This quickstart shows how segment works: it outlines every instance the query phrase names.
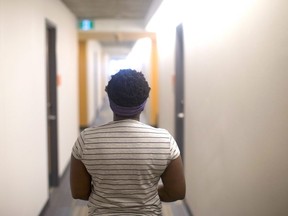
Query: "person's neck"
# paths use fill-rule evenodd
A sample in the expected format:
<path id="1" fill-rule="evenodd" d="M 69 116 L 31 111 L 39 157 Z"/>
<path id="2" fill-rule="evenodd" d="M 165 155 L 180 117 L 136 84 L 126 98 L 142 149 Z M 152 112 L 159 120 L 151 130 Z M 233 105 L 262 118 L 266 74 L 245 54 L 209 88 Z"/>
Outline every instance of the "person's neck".
<path id="1" fill-rule="evenodd" d="M 113 116 L 113 120 L 116 121 L 130 119 L 140 121 L 140 114 L 133 116 L 129 117 L 119 116 L 115 114 Z"/>

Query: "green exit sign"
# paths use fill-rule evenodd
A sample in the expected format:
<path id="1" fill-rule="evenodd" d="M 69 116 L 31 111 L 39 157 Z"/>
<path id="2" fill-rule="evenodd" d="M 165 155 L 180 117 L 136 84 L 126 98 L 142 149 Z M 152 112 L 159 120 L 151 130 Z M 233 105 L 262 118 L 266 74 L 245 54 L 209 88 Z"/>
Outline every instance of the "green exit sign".
<path id="1" fill-rule="evenodd" d="M 86 20 L 83 20 L 79 21 L 79 26 L 80 30 L 84 30 L 85 31 L 90 30 L 94 28 L 94 21 L 85 19 Z"/>

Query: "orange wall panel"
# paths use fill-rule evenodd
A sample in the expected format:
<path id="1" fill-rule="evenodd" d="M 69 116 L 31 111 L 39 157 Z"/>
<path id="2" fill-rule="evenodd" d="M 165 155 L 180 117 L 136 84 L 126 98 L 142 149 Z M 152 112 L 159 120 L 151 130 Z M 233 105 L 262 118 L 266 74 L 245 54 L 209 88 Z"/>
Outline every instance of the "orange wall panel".
<path id="1" fill-rule="evenodd" d="M 88 125 L 87 122 L 87 77 L 86 58 L 86 42 L 84 41 L 79 41 L 79 99 L 80 123 L 80 127 L 85 127 Z"/>

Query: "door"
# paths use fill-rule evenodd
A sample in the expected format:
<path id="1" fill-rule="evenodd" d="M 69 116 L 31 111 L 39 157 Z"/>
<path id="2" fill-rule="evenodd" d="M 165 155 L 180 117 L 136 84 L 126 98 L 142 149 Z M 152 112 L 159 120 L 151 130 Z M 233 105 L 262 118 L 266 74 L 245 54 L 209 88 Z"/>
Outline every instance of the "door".
<path id="1" fill-rule="evenodd" d="M 177 26 L 176 31 L 176 44 L 175 51 L 176 49 L 175 58 L 175 111 L 175 139 L 178 145 L 181 152 L 182 157 L 184 157 L 184 60 L 183 39 L 183 28 L 182 24 L 181 24 Z"/>
<path id="2" fill-rule="evenodd" d="M 57 123 L 57 93 L 56 60 L 56 28 L 50 23 L 46 21 L 46 46 L 47 76 L 47 111 L 48 145 L 48 149 L 49 183 L 49 187 L 58 186 L 59 181 L 58 172 L 58 146 Z"/>

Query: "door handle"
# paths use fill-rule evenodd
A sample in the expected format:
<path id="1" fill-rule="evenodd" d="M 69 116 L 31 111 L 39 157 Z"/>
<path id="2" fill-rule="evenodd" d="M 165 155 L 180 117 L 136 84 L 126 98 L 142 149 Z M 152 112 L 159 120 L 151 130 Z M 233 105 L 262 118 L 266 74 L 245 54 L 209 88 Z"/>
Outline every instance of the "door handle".
<path id="1" fill-rule="evenodd" d="M 182 119 L 183 117 L 184 119 L 184 114 L 185 113 L 181 112 L 177 114 L 177 117 Z"/>
<path id="2" fill-rule="evenodd" d="M 56 120 L 56 115 L 48 115 L 48 120 Z"/>

